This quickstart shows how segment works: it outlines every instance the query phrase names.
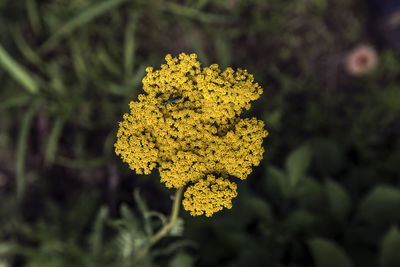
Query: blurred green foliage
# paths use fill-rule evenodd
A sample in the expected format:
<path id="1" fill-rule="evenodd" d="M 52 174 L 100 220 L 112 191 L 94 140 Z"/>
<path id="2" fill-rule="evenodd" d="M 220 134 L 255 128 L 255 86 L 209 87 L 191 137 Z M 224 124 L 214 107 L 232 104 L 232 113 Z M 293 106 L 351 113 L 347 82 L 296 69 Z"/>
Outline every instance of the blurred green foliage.
<path id="1" fill-rule="evenodd" d="M 198 1 L 134 0 L 95 0 L 20 1 L 2 0 L 0 7 L 0 266 L 275 266 L 279 267 L 380 266 L 399 266 L 400 174 L 400 64 L 398 55 L 391 51 L 381 51 L 379 67 L 373 72 L 360 78 L 351 78 L 344 73 L 342 66 L 345 52 L 359 41 L 369 39 L 364 2 L 356 0 L 304 0 L 272 1 L 254 0 Z M 190 216 L 184 212 L 167 237 L 154 246 L 146 257 L 138 260 L 137 255 L 155 231 L 165 224 L 170 207 L 169 192 L 160 185 L 157 172 L 147 176 L 135 175 L 114 156 L 113 145 L 117 126 L 129 104 L 141 91 L 141 80 L 146 66 L 159 66 L 168 52 L 176 55 L 181 52 L 196 52 L 203 65 L 218 63 L 223 68 L 228 66 L 246 68 L 264 88 L 264 94 L 249 113 L 263 119 L 270 134 L 265 143 L 266 152 L 262 163 L 245 182 L 241 182 L 232 208 L 208 218 Z M 137 192 L 132 196 L 133 188 L 140 188 L 142 199 Z"/>

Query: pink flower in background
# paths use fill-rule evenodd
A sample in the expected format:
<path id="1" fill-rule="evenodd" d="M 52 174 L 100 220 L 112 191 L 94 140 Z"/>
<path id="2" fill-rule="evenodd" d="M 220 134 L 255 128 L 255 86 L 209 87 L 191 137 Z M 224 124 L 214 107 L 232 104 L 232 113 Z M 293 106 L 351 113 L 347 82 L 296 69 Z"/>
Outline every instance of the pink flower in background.
<path id="1" fill-rule="evenodd" d="M 344 67 L 346 71 L 349 75 L 355 76 L 359 76 L 364 74 L 374 69 L 377 65 L 378 61 L 378 57 L 376 52 L 373 47 L 368 45 L 363 44 L 358 46 L 348 53 L 345 58 Z"/>

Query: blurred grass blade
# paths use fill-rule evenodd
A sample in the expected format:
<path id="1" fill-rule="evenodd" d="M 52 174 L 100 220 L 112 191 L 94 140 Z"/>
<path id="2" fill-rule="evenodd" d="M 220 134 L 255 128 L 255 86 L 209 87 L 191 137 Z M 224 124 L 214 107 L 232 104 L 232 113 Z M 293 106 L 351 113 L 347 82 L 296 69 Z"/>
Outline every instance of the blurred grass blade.
<path id="1" fill-rule="evenodd" d="M 137 20 L 136 15 L 134 15 L 134 16 L 130 18 L 127 26 L 125 31 L 124 52 L 124 61 L 125 75 L 125 79 L 126 79 L 131 76 L 133 72 L 133 68 L 135 60 L 134 55 L 135 57 L 135 40 L 134 38 Z"/>
<path id="2" fill-rule="evenodd" d="M 140 195 L 139 189 L 137 187 L 134 191 L 134 197 L 136 204 L 137 204 L 140 211 L 141 212 L 144 219 L 144 225 L 145 231 L 148 236 L 151 236 L 153 233 L 151 226 L 150 216 L 149 215 L 149 211 L 146 204 L 143 200 Z"/>
<path id="3" fill-rule="evenodd" d="M 228 37 L 219 32 L 214 35 L 214 42 L 217 54 L 217 58 L 221 69 L 224 69 L 231 65 L 232 60 L 232 56 L 231 43 Z"/>
<path id="4" fill-rule="evenodd" d="M 72 61 L 76 75 L 79 79 L 81 81 L 84 83 L 87 81 L 89 75 L 88 74 L 88 69 L 86 65 L 84 52 L 82 48 L 82 43 L 78 40 L 80 39 L 70 39 L 70 40 L 69 44 L 72 56 Z"/>
<path id="5" fill-rule="evenodd" d="M 77 15 L 67 22 L 56 31 L 40 48 L 41 52 L 46 52 L 52 49 L 58 42 L 62 38 L 73 32 L 73 31 L 91 21 L 104 13 L 108 12 L 109 10 L 118 6 L 127 0 L 108 0 L 101 3 L 94 4 L 88 8 L 84 11 Z"/>
<path id="6" fill-rule="evenodd" d="M 26 0 L 25 2 L 29 20 L 32 27 L 32 28 L 36 34 L 40 32 L 41 26 L 40 22 L 40 18 L 37 6 L 36 0 Z"/>
<path id="7" fill-rule="evenodd" d="M 94 224 L 93 229 L 90 240 L 91 245 L 92 255 L 98 258 L 103 246 L 103 234 L 104 230 L 105 222 L 108 216 L 109 212 L 107 208 L 108 207 L 103 206 L 98 213 Z"/>
<path id="8" fill-rule="evenodd" d="M 193 19 L 197 20 L 204 23 L 225 23 L 229 21 L 230 17 L 226 15 L 215 14 L 202 12 L 201 10 L 191 7 L 182 5 L 172 2 L 165 2 L 165 4 L 163 5 L 158 5 L 157 8 L 163 9 L 168 11 L 176 15 Z"/>
<path id="9" fill-rule="evenodd" d="M 46 146 L 45 155 L 45 164 L 52 164 L 55 160 L 55 156 L 57 152 L 59 140 L 65 122 L 65 118 L 63 117 L 58 117 L 55 122 L 53 127 L 48 138 L 48 141 Z"/>
<path id="10" fill-rule="evenodd" d="M 29 130 L 31 126 L 33 117 L 37 111 L 40 103 L 36 101 L 31 104 L 24 117 L 21 126 L 18 139 L 16 157 L 16 189 L 17 199 L 20 200 L 22 199 L 25 189 L 25 184 L 24 169 L 26 152 L 28 137 Z"/>
<path id="11" fill-rule="evenodd" d="M 9 72 L 11 76 L 12 76 L 23 86 L 31 93 L 37 93 L 38 91 L 38 86 L 32 77 L 24 67 L 22 66 L 11 57 L 6 51 L 0 43 L 0 65 L 2 65 L 5 70 Z"/>
<path id="12" fill-rule="evenodd" d="M 20 94 L 13 96 L 8 96 L 4 101 L 0 102 L 0 111 L 11 108 L 15 107 L 19 107 L 23 105 L 25 105 L 31 100 L 31 96 L 24 93 L 25 94 Z"/>
<path id="13" fill-rule="evenodd" d="M 26 42 L 23 36 L 22 35 L 20 30 L 16 30 L 14 37 L 16 45 L 25 58 L 33 64 L 37 66 L 39 66 L 43 65 L 43 63 L 41 59 L 38 55 Z"/>
<path id="14" fill-rule="evenodd" d="M 118 65 L 107 52 L 105 49 L 98 49 L 97 51 L 97 55 L 99 60 L 103 65 L 106 70 L 111 74 L 117 76 L 121 75 L 121 71 Z"/>
<path id="15" fill-rule="evenodd" d="M 205 50 L 202 45 L 201 38 L 202 37 L 199 37 L 200 32 L 192 30 L 196 28 L 195 26 L 190 24 L 190 22 L 181 21 L 180 25 L 181 25 L 182 29 L 184 30 L 182 31 L 187 33 L 187 37 L 194 49 L 194 52 L 198 55 L 198 59 L 205 65 L 209 65 L 209 61 L 206 53 Z"/>
<path id="16" fill-rule="evenodd" d="M 130 87 L 133 87 L 135 92 L 137 91 L 137 87 L 140 86 L 142 79 L 145 75 L 146 73 L 145 68 L 150 64 L 146 62 L 144 63 L 143 63 L 139 66 L 136 68 L 134 76 L 129 80 L 127 85 Z M 132 88 L 129 88 L 129 93 L 132 94 Z"/>
<path id="17" fill-rule="evenodd" d="M 107 162 L 107 159 L 103 157 L 94 158 L 90 159 L 72 159 L 58 155 L 55 159 L 54 162 L 59 165 L 62 166 L 73 169 L 84 169 L 97 168 L 103 165 Z"/>

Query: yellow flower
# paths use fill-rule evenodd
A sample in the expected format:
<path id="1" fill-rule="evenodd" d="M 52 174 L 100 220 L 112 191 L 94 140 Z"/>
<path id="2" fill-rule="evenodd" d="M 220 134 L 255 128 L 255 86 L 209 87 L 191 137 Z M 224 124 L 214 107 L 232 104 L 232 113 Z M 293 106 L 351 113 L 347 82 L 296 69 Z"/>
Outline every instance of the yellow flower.
<path id="1" fill-rule="evenodd" d="M 184 194 L 184 199 L 182 203 L 184 208 L 189 211 L 191 215 L 195 216 L 204 214 L 208 217 L 212 216 L 212 214 L 220 210 L 224 207 L 230 209 L 232 206 L 231 199 L 237 196 L 237 185 L 224 178 L 220 178 L 216 179 L 213 175 L 208 175 L 206 180 L 202 179 L 187 188 Z"/>
<path id="2" fill-rule="evenodd" d="M 145 93 L 138 96 L 138 101 L 130 103 L 130 113 L 125 115 L 120 123 L 114 150 L 130 168 L 140 174 L 149 174 L 154 168 L 158 168 L 162 182 L 168 187 L 179 188 L 188 185 L 183 203 L 185 209 L 191 211 L 192 216 L 204 213 L 208 216 L 223 207 L 230 208 L 231 199 L 236 196 L 236 185 L 228 180 L 228 175 L 244 179 L 250 174 L 253 166 L 257 166 L 261 160 L 264 150 L 262 146 L 263 139 L 268 135 L 263 122 L 253 118 L 239 118 L 242 111 L 250 108 L 250 102 L 259 98 L 262 89 L 254 80 L 253 76 L 245 70 L 228 68 L 222 72 L 216 64 L 201 69 L 196 54 L 187 55 L 182 52 L 177 59 L 168 54 L 165 58 L 166 62 L 158 71 L 150 67 L 146 69 L 147 74 L 142 80 Z M 204 194 L 211 196 L 208 203 L 201 199 Z M 216 179 L 210 174 L 219 174 L 225 177 Z"/>

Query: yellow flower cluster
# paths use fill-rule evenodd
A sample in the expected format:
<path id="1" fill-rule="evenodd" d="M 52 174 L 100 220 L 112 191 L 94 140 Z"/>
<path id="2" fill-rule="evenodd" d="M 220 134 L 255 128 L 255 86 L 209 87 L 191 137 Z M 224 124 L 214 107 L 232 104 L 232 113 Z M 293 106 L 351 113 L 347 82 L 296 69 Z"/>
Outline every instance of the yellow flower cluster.
<path id="1" fill-rule="evenodd" d="M 191 215 L 202 215 L 204 212 L 207 217 L 220 210 L 224 207 L 230 209 L 232 206 L 231 199 L 237 196 L 237 185 L 222 177 L 217 179 L 212 175 L 208 175 L 206 179 L 202 179 L 187 188 L 184 194 L 184 199 L 182 203 L 184 208 L 190 211 Z"/>
<path id="2" fill-rule="evenodd" d="M 162 65 L 160 70 L 154 70 L 150 67 L 146 69 L 147 74 L 143 79 L 143 89 L 146 93 L 138 96 L 139 101 L 130 103 L 130 114 L 124 114 L 124 120 L 120 123 L 114 150 L 130 168 L 140 174 L 149 174 L 157 166 L 163 183 L 168 187 L 179 188 L 190 184 L 185 193 L 184 208 L 194 215 L 205 213 L 207 217 L 223 207 L 230 208 L 232 198 L 236 196 L 236 185 L 227 180 L 228 174 L 244 180 L 250 174 L 253 166 L 257 166 L 261 160 L 263 152 L 262 141 L 269 134 L 264 128 L 264 123 L 254 118 L 239 118 L 242 111 L 250 108 L 250 102 L 259 98 L 262 89 L 254 80 L 253 76 L 245 70 L 228 68 L 222 72 L 216 64 L 201 69 L 196 54 L 187 55 L 182 52 L 177 59 L 168 54 L 165 58 L 167 63 Z M 218 174 L 224 177 L 216 179 L 209 174 Z"/>

